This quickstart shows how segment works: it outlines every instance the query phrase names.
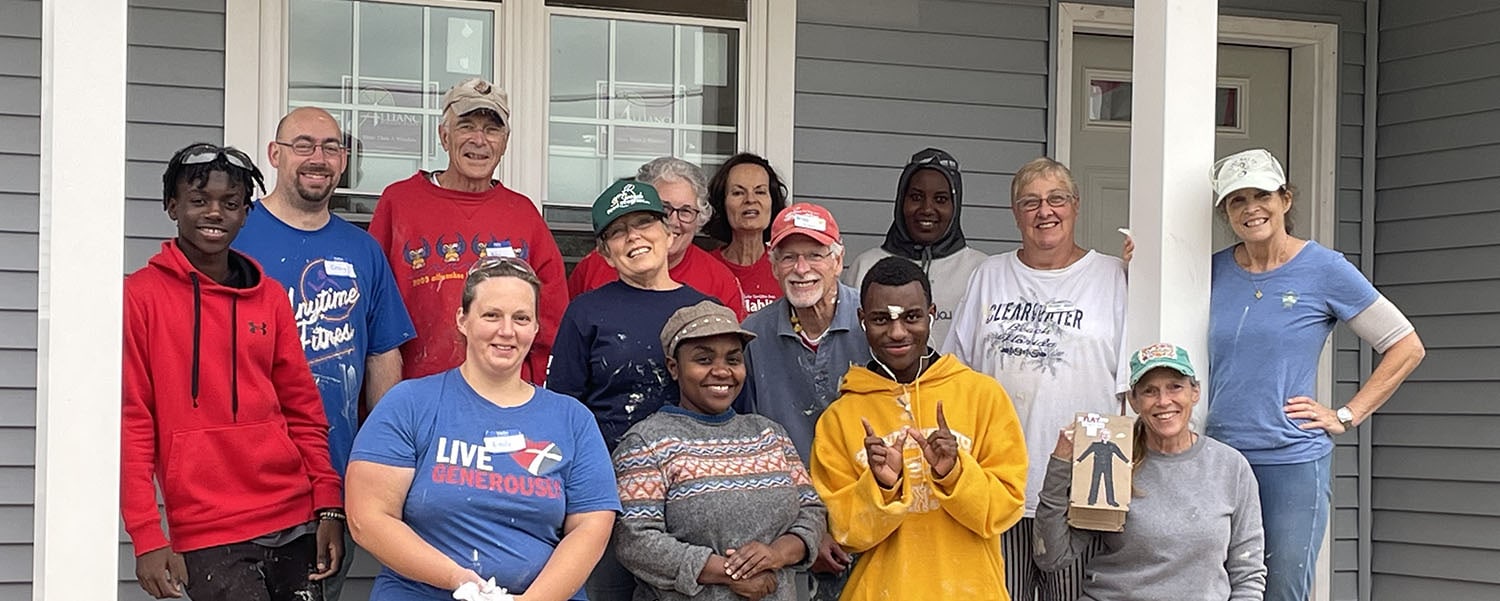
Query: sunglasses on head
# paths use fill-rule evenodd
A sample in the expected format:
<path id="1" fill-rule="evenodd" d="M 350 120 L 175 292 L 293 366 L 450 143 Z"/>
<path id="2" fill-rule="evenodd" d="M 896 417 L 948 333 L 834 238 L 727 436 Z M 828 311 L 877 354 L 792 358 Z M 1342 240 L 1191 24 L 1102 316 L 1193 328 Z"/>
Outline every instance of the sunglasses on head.
<path id="1" fill-rule="evenodd" d="M 488 255 L 480 258 L 471 266 L 468 272 L 469 275 L 484 272 L 488 275 L 496 275 L 496 271 L 510 270 L 534 277 L 538 277 L 531 266 L 524 260 L 516 257 Z"/>
<path id="2" fill-rule="evenodd" d="M 957 161 L 951 157 L 939 151 L 931 151 L 922 153 L 912 159 L 912 163 L 918 165 L 938 165 L 946 169 L 955 171 L 959 169 Z"/>
<path id="3" fill-rule="evenodd" d="M 222 156 L 230 165 L 247 170 L 255 170 L 253 163 L 249 157 L 239 150 L 232 147 L 221 147 L 209 144 L 203 144 L 194 147 L 181 158 L 181 164 L 188 165 L 210 163 Z"/>

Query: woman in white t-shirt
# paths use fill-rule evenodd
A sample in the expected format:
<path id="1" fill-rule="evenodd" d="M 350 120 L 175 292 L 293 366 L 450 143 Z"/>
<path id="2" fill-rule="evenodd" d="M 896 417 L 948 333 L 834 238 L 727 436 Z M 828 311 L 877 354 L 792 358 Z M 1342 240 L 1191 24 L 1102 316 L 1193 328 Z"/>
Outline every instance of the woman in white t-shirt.
<path id="1" fill-rule="evenodd" d="M 1020 249 L 986 259 L 971 276 L 964 297 L 955 310 L 953 326 L 942 347 L 975 370 L 996 377 L 1013 400 L 1025 435 L 1030 459 L 1025 518 L 1001 537 L 1007 588 L 1013 598 L 1047 601 L 1075 601 L 1081 594 L 1082 566 L 1089 553 L 1081 554 L 1071 565 L 1052 573 L 1039 569 L 1032 559 L 1034 517 L 1057 425 L 1070 421 L 1077 410 L 1116 414 L 1124 410 L 1118 394 L 1126 389 L 1122 367 L 1126 297 L 1125 264 L 1117 258 L 1079 247 L 1073 236 L 1079 213 L 1078 188 L 1066 166 L 1043 156 L 1019 168 L 1012 182 L 1012 212 L 1023 242 Z"/>

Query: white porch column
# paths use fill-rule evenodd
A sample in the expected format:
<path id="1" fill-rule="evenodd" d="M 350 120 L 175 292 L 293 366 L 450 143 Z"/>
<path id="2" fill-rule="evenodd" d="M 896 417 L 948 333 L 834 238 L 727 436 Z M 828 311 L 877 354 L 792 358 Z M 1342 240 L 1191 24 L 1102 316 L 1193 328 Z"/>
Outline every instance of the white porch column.
<path id="1" fill-rule="evenodd" d="M 1212 215 L 1208 174 L 1214 158 L 1214 119 L 1216 70 L 1217 2 L 1200 0 L 1139 0 L 1135 2 L 1130 183 L 1130 215 L 1136 250 L 1130 267 L 1128 345 L 1132 350 L 1157 341 L 1168 341 L 1188 349 L 1201 373 L 1207 364 L 1207 337 Z M 1200 406 L 1193 419 L 1200 427 L 1206 411 Z"/>
<path id="2" fill-rule="evenodd" d="M 125 140 L 126 2 L 83 0 L 43 0 L 42 11 L 41 130 L 36 459 L 33 600 L 116 599 L 119 585 L 118 498 L 122 297 Z"/>

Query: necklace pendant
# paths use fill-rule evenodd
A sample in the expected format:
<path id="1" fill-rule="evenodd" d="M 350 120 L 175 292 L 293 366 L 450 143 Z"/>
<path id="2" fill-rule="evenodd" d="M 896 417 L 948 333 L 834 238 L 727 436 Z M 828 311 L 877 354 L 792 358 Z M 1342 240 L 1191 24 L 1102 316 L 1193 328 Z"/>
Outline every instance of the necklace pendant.
<path id="1" fill-rule="evenodd" d="M 1255 297 L 1257 300 L 1261 299 L 1263 295 L 1261 290 L 1257 289 L 1255 292 Z"/>

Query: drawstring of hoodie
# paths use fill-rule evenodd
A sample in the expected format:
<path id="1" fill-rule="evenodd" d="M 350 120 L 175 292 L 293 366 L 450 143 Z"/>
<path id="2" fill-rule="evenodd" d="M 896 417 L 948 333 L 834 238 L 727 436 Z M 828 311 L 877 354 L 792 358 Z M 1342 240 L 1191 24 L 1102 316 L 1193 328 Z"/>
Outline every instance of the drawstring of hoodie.
<path id="1" fill-rule="evenodd" d="M 232 421 L 237 423 L 237 417 L 239 401 L 238 392 L 237 360 L 238 356 L 238 326 L 239 321 L 237 316 L 238 296 L 231 296 L 231 325 L 230 329 L 231 335 L 230 363 L 231 371 L 231 399 Z"/>
<path id="2" fill-rule="evenodd" d="M 201 291 L 198 273 L 188 273 L 193 287 L 193 330 L 192 353 L 191 384 L 191 395 L 193 407 L 198 408 L 199 380 L 201 321 Z"/>

